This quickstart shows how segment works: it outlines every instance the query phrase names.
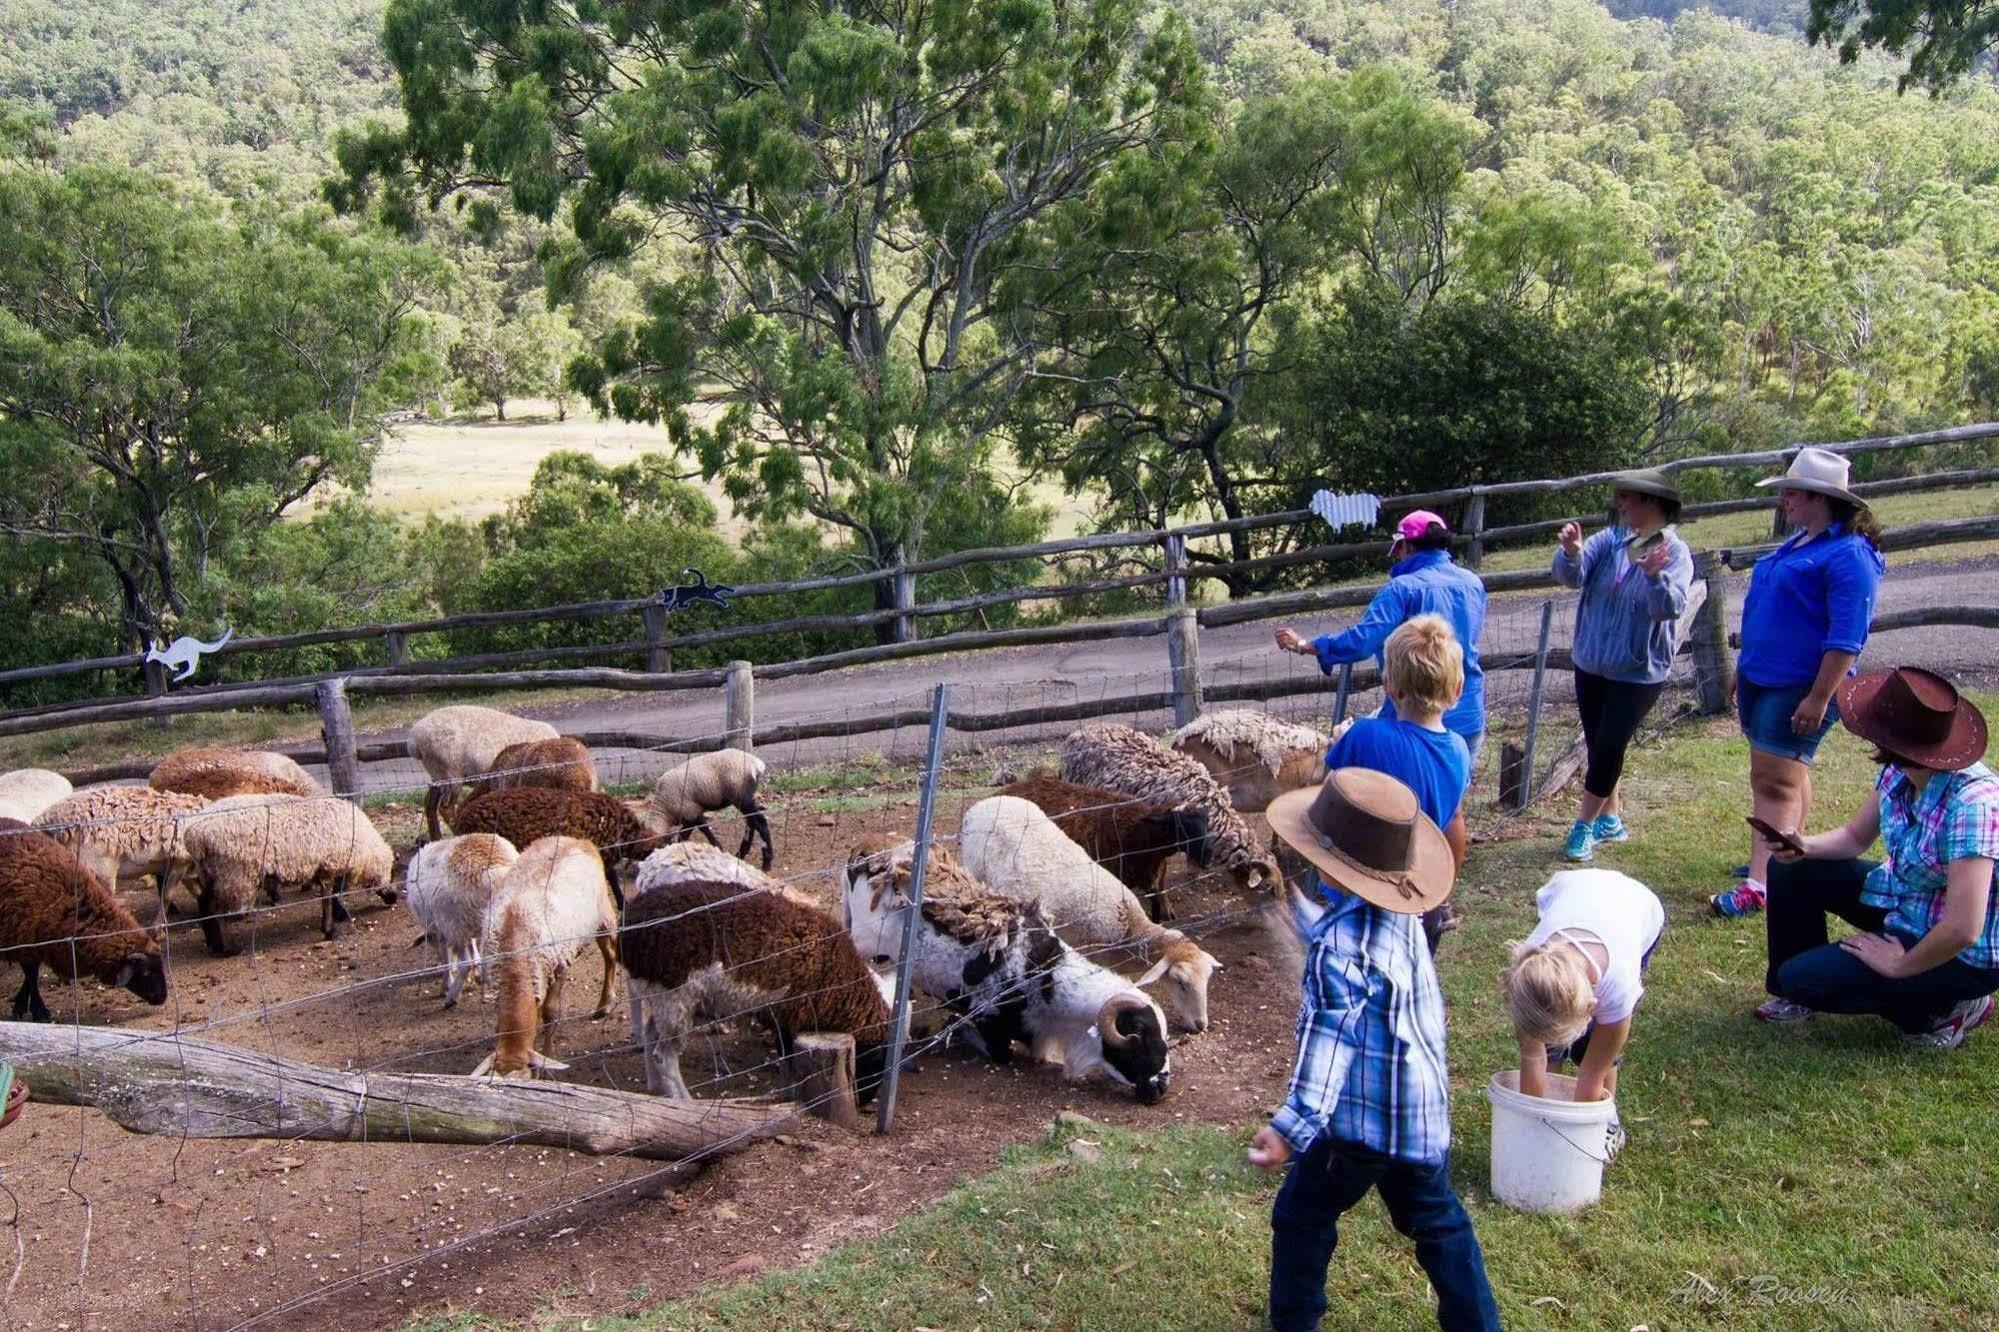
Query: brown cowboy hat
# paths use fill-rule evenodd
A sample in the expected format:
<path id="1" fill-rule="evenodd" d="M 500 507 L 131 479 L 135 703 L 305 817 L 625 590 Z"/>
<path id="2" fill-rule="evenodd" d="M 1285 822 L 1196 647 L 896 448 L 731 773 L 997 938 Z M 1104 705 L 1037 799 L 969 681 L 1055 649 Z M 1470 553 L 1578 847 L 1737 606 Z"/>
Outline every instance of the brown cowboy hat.
<path id="1" fill-rule="evenodd" d="M 1880 746 L 1885 751 L 1931 770 L 1954 771 L 1967 767 L 1984 755 L 1988 740 L 1987 725 L 1982 713 L 1945 678 L 1921 668 L 1899 667 L 1891 670 L 1856 675 L 1843 683 L 1838 700 L 1841 722 L 1853 733 Z"/>
<path id="2" fill-rule="evenodd" d="M 1618 474 L 1612 481 L 1613 494 L 1621 490 L 1679 503 L 1683 497 L 1679 488 L 1666 473 L 1658 469 L 1639 469 Z"/>
<path id="3" fill-rule="evenodd" d="M 1419 914 L 1441 904 L 1451 894 L 1456 866 L 1445 834 L 1423 813 L 1411 788 L 1387 774 L 1352 766 L 1331 771 L 1321 785 L 1286 792 L 1271 802 L 1265 814 L 1273 833 L 1309 860 L 1326 881 L 1392 913 Z"/>

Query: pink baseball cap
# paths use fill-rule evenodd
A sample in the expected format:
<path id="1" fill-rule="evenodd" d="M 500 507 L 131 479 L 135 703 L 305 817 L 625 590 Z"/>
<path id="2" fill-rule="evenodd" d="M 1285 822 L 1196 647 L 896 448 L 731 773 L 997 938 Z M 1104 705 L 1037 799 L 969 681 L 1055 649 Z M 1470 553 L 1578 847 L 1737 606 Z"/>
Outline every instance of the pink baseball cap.
<path id="1" fill-rule="evenodd" d="M 1433 512 L 1425 510 L 1416 510 L 1402 517 L 1399 521 L 1396 529 L 1398 538 L 1404 540 L 1415 540 L 1427 535 L 1432 525 L 1448 530 L 1448 525 L 1443 518 Z"/>

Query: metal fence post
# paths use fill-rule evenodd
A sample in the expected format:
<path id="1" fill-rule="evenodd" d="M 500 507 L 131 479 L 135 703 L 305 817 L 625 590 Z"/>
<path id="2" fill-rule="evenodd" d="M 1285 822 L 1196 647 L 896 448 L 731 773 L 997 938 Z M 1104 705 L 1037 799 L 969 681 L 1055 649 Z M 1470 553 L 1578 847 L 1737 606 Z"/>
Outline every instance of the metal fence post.
<path id="1" fill-rule="evenodd" d="M 1168 618 L 1169 667 L 1176 727 L 1188 725 L 1200 715 L 1202 702 L 1199 673 L 1198 614 L 1196 608 L 1183 606 L 1171 611 Z"/>
<path id="2" fill-rule="evenodd" d="M 1338 680 L 1332 725 L 1336 727 L 1345 719 L 1350 700 L 1353 670 L 1353 662 L 1341 663 Z"/>
<path id="3" fill-rule="evenodd" d="M 1517 789 L 1517 809 L 1524 809 L 1532 799 L 1534 788 L 1534 759 L 1544 688 L 1554 605 L 1553 600 L 1545 600 L 1542 606 L 1533 677 L 1530 692 L 1529 709 L 1521 763 L 1522 778 Z"/>
<path id="4" fill-rule="evenodd" d="M 949 684 L 940 682 L 934 689 L 927 756 L 920 799 L 912 869 L 897 972 L 890 1051 L 878 1105 L 877 1132 L 891 1132 L 898 1090 L 900 1069 L 909 1029 L 913 958 L 932 835 L 932 827 L 948 714 Z"/>
<path id="5" fill-rule="evenodd" d="M 742 660 L 729 663 L 725 692 L 724 746 L 750 752 L 754 750 L 754 676 L 752 663 Z"/>

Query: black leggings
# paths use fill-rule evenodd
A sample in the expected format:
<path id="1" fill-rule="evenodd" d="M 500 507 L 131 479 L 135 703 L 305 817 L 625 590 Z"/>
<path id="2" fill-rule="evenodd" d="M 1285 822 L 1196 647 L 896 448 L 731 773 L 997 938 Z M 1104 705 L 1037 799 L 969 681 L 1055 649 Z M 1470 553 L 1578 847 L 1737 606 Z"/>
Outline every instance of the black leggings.
<path id="1" fill-rule="evenodd" d="M 1639 726 L 1663 690 L 1663 682 L 1651 684 L 1619 682 L 1580 670 L 1574 672 L 1575 689 L 1588 756 L 1583 789 L 1598 800 L 1608 798 L 1615 790 L 1622 774 L 1626 751 Z"/>

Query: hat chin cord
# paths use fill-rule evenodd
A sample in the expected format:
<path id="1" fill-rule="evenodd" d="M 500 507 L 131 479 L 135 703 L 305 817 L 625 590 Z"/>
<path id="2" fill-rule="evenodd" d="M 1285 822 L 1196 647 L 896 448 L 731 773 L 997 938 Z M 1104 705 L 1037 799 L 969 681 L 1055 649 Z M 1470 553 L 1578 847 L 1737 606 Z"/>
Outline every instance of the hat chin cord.
<path id="1" fill-rule="evenodd" d="M 1423 896 L 1422 891 L 1404 871 L 1392 875 L 1358 861 L 1335 844 L 1324 833 L 1318 833 L 1316 838 L 1321 848 L 1352 869 L 1375 881 L 1394 886 L 1405 901 L 1420 901 Z"/>

